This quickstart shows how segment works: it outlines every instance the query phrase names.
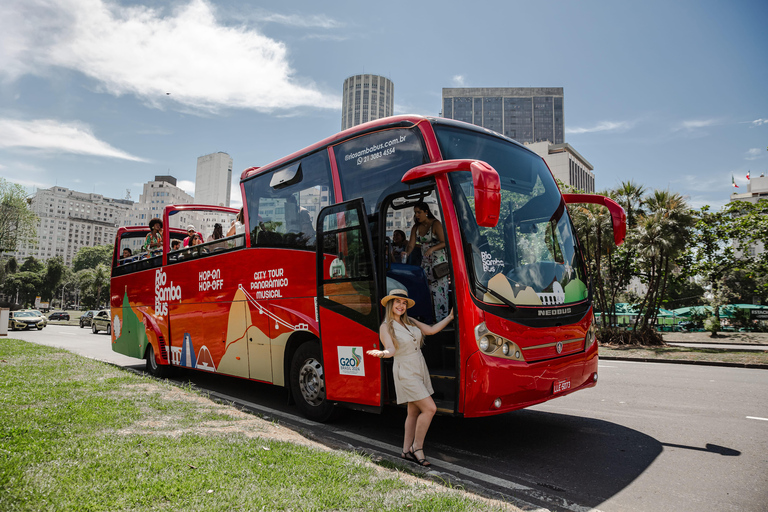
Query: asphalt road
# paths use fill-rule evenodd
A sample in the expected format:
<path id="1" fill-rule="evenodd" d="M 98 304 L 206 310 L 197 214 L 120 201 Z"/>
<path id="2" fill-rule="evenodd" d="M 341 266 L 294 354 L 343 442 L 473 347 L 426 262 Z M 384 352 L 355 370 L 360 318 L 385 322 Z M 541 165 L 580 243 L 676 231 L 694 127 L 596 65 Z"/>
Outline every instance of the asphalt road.
<path id="1" fill-rule="evenodd" d="M 549 510 L 660 511 L 763 511 L 768 497 L 768 370 L 608 361 L 599 364 L 599 386 L 525 410 L 485 419 L 436 418 L 428 435 L 427 453 L 438 471 L 468 482 L 481 482 L 484 487 Z M 296 409 L 286 404 L 286 392 L 280 388 L 197 372 L 186 372 L 183 377 L 223 398 L 231 398 L 245 406 L 335 445 L 396 455 L 400 450 L 404 410 L 388 407 L 381 416 L 349 410 L 333 424 L 321 425 L 298 418 Z M 13 332 L 9 336 L 68 349 L 87 356 L 138 369 L 143 367 L 142 361 L 111 353 L 109 336 L 74 327 L 50 325 L 42 331 Z"/>

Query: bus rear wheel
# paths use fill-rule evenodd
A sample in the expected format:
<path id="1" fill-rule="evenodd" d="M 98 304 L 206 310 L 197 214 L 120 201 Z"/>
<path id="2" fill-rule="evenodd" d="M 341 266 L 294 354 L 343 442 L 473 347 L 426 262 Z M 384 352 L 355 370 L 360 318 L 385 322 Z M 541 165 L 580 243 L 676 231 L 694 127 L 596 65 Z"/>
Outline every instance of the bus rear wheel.
<path id="1" fill-rule="evenodd" d="M 149 344 L 145 355 L 146 361 L 146 371 L 152 375 L 159 378 L 164 378 L 170 376 L 170 370 L 169 366 L 165 365 L 161 365 L 157 363 L 154 352 L 153 346 Z"/>
<path id="2" fill-rule="evenodd" d="M 291 392 L 296 403 L 303 415 L 312 420 L 322 422 L 330 420 L 334 416 L 335 406 L 327 400 L 325 382 L 324 371 L 321 361 L 321 351 L 319 345 L 314 342 L 305 342 L 295 352 L 292 359 L 290 375 Z"/>

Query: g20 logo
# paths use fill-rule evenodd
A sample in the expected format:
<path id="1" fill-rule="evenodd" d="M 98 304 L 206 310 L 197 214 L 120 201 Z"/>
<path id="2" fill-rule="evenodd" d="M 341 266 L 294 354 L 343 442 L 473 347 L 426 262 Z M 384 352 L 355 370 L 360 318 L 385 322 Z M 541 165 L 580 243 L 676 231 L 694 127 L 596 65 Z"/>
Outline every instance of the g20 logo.
<path id="1" fill-rule="evenodd" d="M 343 375 L 364 376 L 365 374 L 364 361 L 361 355 L 363 351 L 362 347 L 343 347 L 337 347 L 338 355 L 339 372 Z"/>
<path id="2" fill-rule="evenodd" d="M 360 365 L 362 360 L 361 357 L 356 354 L 357 347 L 353 347 L 351 353 L 352 351 L 352 357 L 340 357 L 339 361 L 340 367 L 356 367 Z"/>

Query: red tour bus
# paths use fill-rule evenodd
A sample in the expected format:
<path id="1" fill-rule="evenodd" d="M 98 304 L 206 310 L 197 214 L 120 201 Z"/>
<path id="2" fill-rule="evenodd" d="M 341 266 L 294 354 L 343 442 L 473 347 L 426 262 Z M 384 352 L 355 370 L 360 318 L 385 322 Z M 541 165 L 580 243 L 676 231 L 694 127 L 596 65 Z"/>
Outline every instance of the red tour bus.
<path id="1" fill-rule="evenodd" d="M 241 177 L 244 212 L 244 231 L 222 240 L 175 251 L 169 241 L 184 234 L 178 229 L 165 229 L 163 254 L 124 263 L 117 256 L 131 236 L 145 236 L 147 227 L 122 228 L 117 234 L 111 288 L 113 350 L 147 360 L 148 371 L 159 376 L 176 367 L 192 368 L 283 386 L 304 416 L 323 422 L 339 407 L 377 411 L 394 401 L 391 361 L 368 357 L 366 350 L 379 348 L 378 329 L 383 313 L 378 301 L 392 288 L 405 288 L 417 304 L 408 314 L 431 325 L 453 307 L 457 315 L 451 326 L 428 338 L 423 349 L 435 390 L 434 398 L 441 413 L 470 417 L 493 415 L 534 405 L 596 384 L 598 360 L 590 283 L 566 202 L 591 202 L 606 205 L 612 214 L 615 242 L 620 245 L 625 235 L 625 215 L 619 204 L 601 196 L 561 193 L 547 165 L 539 156 L 508 138 L 476 126 L 440 118 L 396 116 L 359 125 L 263 167 L 246 169 Z M 429 281 L 415 249 L 406 260 L 390 258 L 395 230 L 411 233 L 413 204 L 425 203 L 443 226 L 449 270 L 436 286 Z M 234 210 L 200 205 L 165 207 L 164 226 L 178 211 L 193 210 L 232 214 Z"/>

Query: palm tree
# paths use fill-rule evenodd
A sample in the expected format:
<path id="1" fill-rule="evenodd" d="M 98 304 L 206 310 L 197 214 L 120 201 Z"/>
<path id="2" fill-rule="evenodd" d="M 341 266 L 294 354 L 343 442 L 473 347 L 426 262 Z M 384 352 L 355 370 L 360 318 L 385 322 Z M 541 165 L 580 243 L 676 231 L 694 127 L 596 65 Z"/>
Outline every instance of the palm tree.
<path id="1" fill-rule="evenodd" d="M 664 190 L 657 190 L 645 198 L 646 212 L 639 216 L 637 229 L 640 261 L 642 269 L 648 282 L 648 292 L 642 303 L 635 325 L 636 330 L 642 316 L 643 328 L 654 325 L 665 293 L 669 275 L 677 258 L 682 254 L 690 237 L 690 231 L 694 224 L 694 218 L 684 198 L 679 194 Z"/>

